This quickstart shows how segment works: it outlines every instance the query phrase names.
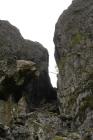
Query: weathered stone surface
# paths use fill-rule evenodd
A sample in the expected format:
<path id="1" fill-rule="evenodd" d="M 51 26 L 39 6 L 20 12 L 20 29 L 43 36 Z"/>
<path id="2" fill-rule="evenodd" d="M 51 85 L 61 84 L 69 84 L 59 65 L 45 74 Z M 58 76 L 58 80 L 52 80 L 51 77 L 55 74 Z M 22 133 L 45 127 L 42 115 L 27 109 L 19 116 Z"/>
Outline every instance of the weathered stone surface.
<path id="1" fill-rule="evenodd" d="M 1 123 L 2 127 L 0 127 L 1 133 L 0 138 L 2 138 L 2 140 L 8 140 L 6 139 L 15 140 L 47 140 L 77 140 L 81 140 L 81 137 L 79 133 L 78 132 L 70 131 L 66 131 L 62 128 L 61 121 L 60 117 L 56 114 L 52 112 L 52 113 L 47 110 L 39 108 L 40 109 L 31 113 L 21 115 L 13 120 L 10 127 L 4 126 Z M 89 136 L 86 133 L 86 137 L 83 137 L 85 138 Z M 82 136 L 82 140 L 83 140 L 83 138 Z"/>
<path id="2" fill-rule="evenodd" d="M 3 21 L 0 21 L 0 41 L 1 39 L 0 46 L 0 93 L 0 108 L 0 122 L 3 122 L 0 125 L 0 140 L 8 140 L 6 139 L 14 140 L 93 140 L 93 43 L 92 39 L 93 33 L 92 27 L 93 13 L 93 4 L 92 0 L 74 0 L 72 4 L 60 17 L 56 26 L 54 41 L 55 43 L 55 55 L 59 70 L 58 79 L 58 95 L 59 111 L 57 102 L 55 101 L 56 97 L 56 91 L 52 88 L 49 77 L 48 72 L 48 53 L 46 49 L 42 45 L 37 42 L 33 42 L 28 40 L 23 39 L 18 30 L 7 22 Z M 46 102 L 51 102 L 50 104 Z"/>
<path id="3" fill-rule="evenodd" d="M 63 13 L 58 20 L 55 29 L 54 44 L 55 42 L 55 56 L 59 70 L 58 81 L 58 97 L 60 108 L 61 115 L 65 116 L 67 118 L 72 118 L 71 125 L 70 127 L 72 127 L 84 129 L 88 130 L 92 128 L 93 128 L 93 114 L 92 116 L 93 108 L 93 0 L 74 0 L 69 8 L 65 11 Z"/>
<path id="4" fill-rule="evenodd" d="M 0 20 L 0 122 L 4 125 L 10 126 L 12 120 L 20 115 L 21 115 L 36 109 L 36 108 L 44 103 L 52 101 L 56 99 L 56 90 L 52 87 L 48 73 L 48 64 L 49 58 L 47 49 L 44 48 L 40 43 L 27 40 L 24 39 L 21 35 L 17 28 L 11 25 L 9 22 Z M 29 132 L 28 128 L 25 127 L 27 126 L 19 126 L 15 125 L 15 129 L 13 129 L 13 138 L 23 140 L 23 136 L 25 140 L 26 139 Z M 3 132 L 7 133 L 4 129 Z M 12 136 L 11 132 L 10 133 Z"/>
<path id="5" fill-rule="evenodd" d="M 36 105 L 37 106 L 40 102 L 41 100 L 45 100 L 46 102 L 49 101 L 56 99 L 56 92 L 52 87 L 50 81 L 50 79 L 48 73 L 48 64 L 49 58 L 47 50 L 39 43 L 38 42 L 34 42 L 27 40 L 25 40 L 25 43 L 23 47 L 19 53 L 18 58 L 18 59 L 29 60 L 30 60 L 36 63 L 37 65 L 38 71 L 39 69 L 40 74 L 38 79 L 33 81 L 29 81 L 29 83 L 25 84 L 25 88 L 28 93 L 29 93 L 33 92 L 32 96 L 28 97 L 31 99 L 32 104 Z"/>
<path id="6" fill-rule="evenodd" d="M 37 77 L 39 76 L 39 71 L 37 71 L 36 64 L 31 61 L 21 60 L 17 60 L 16 61 L 15 60 L 16 66 L 13 73 L 12 72 L 10 73 L 4 73 L 4 78 L 2 78 L 2 80 L 0 84 L 1 88 L 0 89 L 0 104 L 1 102 L 0 109 L 0 123 L 1 121 L 4 125 L 5 124 L 9 125 L 9 123 L 13 118 L 13 117 L 18 115 L 18 114 L 23 112 L 21 108 L 21 104 L 26 113 L 28 109 L 26 98 L 27 94 L 26 96 L 23 94 L 24 84 L 28 76 Z M 24 99 L 24 101 L 19 98 L 23 97 Z M 9 68 L 8 69 L 6 64 L 7 71 Z M 3 72 L 3 69 L 2 70 Z"/>
<path id="7" fill-rule="evenodd" d="M 52 140 L 52 138 L 54 138 L 56 134 L 58 135 L 59 130 L 61 133 L 61 120 L 59 116 L 58 118 L 58 114 L 53 112 L 55 110 L 52 108 L 56 108 L 55 104 L 55 102 L 53 106 L 53 104 L 42 105 L 42 107 L 38 108 L 33 112 L 29 113 L 24 113 L 20 115 L 16 116 L 13 118 L 9 127 L 5 126 L 2 123 L 0 126 L 0 139 L 5 140 L 9 139 L 12 140 L 43 140 Z M 52 111 L 49 111 L 50 110 Z"/>
<path id="8" fill-rule="evenodd" d="M 15 104 L 10 98 L 6 101 L 0 100 L 0 123 L 2 123 L 4 125 L 9 125 L 14 116 L 17 116 L 17 104 Z"/>
<path id="9" fill-rule="evenodd" d="M 49 100 L 56 99 L 56 93 L 54 89 L 52 87 L 48 73 L 48 53 L 46 49 L 39 43 L 38 42 L 34 42 L 27 40 L 23 39 L 23 38 L 17 28 L 11 25 L 9 22 L 0 20 L 0 99 L 5 100 L 9 100 L 7 99 L 11 96 L 14 102 L 18 102 L 20 98 L 24 95 L 26 99 L 26 101 L 28 105 L 29 110 L 33 107 L 31 106 L 39 105 L 42 100 L 48 101 Z"/>

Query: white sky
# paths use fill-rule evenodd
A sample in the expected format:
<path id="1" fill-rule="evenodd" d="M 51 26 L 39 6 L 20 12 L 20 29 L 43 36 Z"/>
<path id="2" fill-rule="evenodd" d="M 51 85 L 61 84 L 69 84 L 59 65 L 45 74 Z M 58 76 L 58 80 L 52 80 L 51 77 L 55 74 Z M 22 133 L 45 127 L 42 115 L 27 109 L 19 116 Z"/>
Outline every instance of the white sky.
<path id="1" fill-rule="evenodd" d="M 49 71 L 52 72 L 56 73 L 55 65 L 56 66 L 54 59 L 54 48 L 53 39 L 55 27 L 55 25 L 60 15 L 62 14 L 63 10 L 67 9 L 67 7 L 71 4 L 72 0 L 0 0 L 0 19 L 3 20 L 7 20 L 14 25 L 19 29 L 23 37 L 31 40 L 40 42 L 45 47 L 48 49 L 50 57 L 50 62 Z M 56 75 L 52 73 L 50 73 L 50 75 L 53 86 L 56 86 Z"/>

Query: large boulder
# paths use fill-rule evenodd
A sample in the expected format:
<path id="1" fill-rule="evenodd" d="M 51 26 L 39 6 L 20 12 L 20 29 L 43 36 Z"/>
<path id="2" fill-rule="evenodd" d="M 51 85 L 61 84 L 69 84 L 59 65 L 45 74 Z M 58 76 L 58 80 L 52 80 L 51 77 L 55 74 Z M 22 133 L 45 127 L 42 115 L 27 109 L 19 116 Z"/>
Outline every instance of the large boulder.
<path id="1" fill-rule="evenodd" d="M 85 129 L 89 131 L 93 126 L 93 0 L 74 0 L 69 8 L 63 12 L 63 13 L 59 18 L 55 28 L 54 42 L 55 44 L 55 56 L 59 70 L 58 79 L 58 94 L 59 106 L 60 112 L 63 117 L 64 115 L 66 119 L 72 119 L 71 123 L 66 127 L 68 127 L 72 128 L 73 127 L 80 129 L 82 128 L 82 130 Z"/>
<path id="2" fill-rule="evenodd" d="M 12 25 L 7 21 L 0 20 L 0 100 L 8 101 L 12 103 L 13 100 L 14 104 L 19 102 L 19 100 L 24 96 L 27 103 L 27 110 L 31 111 L 32 108 L 37 106 L 40 105 L 41 102 L 46 102 L 56 99 L 56 93 L 51 84 L 50 79 L 48 73 L 48 58 L 49 58 L 47 49 L 44 48 L 41 44 L 37 42 L 33 42 L 28 40 L 25 40 L 21 35 L 18 29 Z"/>
<path id="3" fill-rule="evenodd" d="M 41 101 L 42 100 L 46 102 L 47 101 L 55 100 L 56 98 L 56 92 L 52 87 L 48 73 L 49 57 L 47 49 L 44 48 L 40 43 L 27 40 L 25 40 L 24 46 L 23 46 L 18 55 L 18 59 L 29 60 L 30 60 L 36 63 L 37 65 L 37 67 L 39 71 L 39 76 L 37 80 L 32 81 L 32 78 L 31 80 L 30 78 L 31 82 L 30 81 L 26 84 L 25 85 L 24 91 L 26 90 L 30 96 L 27 95 L 28 102 L 29 100 L 30 102 L 30 103 L 38 105 Z M 33 94 L 30 93 L 32 92 Z"/>

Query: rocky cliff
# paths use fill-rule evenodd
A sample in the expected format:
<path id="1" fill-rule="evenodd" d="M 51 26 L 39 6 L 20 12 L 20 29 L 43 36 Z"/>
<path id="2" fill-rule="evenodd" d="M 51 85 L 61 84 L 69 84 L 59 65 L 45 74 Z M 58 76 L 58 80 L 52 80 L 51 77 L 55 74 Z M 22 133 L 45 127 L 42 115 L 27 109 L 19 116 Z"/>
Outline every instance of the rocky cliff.
<path id="1" fill-rule="evenodd" d="M 54 40 L 55 46 L 55 57 L 59 70 L 57 88 L 57 98 L 56 95 L 56 90 L 52 87 L 48 73 L 48 52 L 40 43 L 27 40 L 23 38 L 17 28 L 13 26 L 7 21 L 0 21 L 0 140 L 93 140 L 93 39 L 93 0 L 73 0 L 71 6 L 66 10 L 63 13 L 59 18 L 55 28 Z"/>
<path id="2" fill-rule="evenodd" d="M 11 25 L 9 22 L 0 20 L 0 100 L 2 108 L 3 108 L 2 103 L 3 105 L 2 101 L 5 102 L 4 113 L 7 112 L 11 117 L 11 108 L 9 112 L 8 107 L 8 106 L 12 106 L 10 105 L 16 106 L 23 97 L 24 99 L 26 104 L 25 108 L 26 112 L 29 112 L 40 105 L 42 102 L 45 103 L 52 101 L 56 99 L 56 92 L 53 88 L 51 84 L 50 79 L 48 73 L 48 60 L 49 58 L 47 50 L 39 43 L 30 41 L 23 38 L 17 28 Z M 7 106 L 6 104 L 7 101 Z"/>
<path id="3" fill-rule="evenodd" d="M 55 34 L 54 38 L 55 48 L 55 56 L 57 64 L 59 69 L 58 80 L 58 94 L 59 106 L 60 112 L 63 118 L 65 117 L 67 121 L 70 119 L 69 123 L 68 123 L 66 123 L 67 128 L 79 130 L 81 130 L 81 134 L 85 131 L 92 131 L 89 133 L 92 133 L 93 127 L 93 1 L 91 0 L 74 0 L 69 8 L 63 12 L 63 13 L 59 18 L 55 28 Z M 93 139 L 93 135 L 92 138 L 90 139 Z"/>

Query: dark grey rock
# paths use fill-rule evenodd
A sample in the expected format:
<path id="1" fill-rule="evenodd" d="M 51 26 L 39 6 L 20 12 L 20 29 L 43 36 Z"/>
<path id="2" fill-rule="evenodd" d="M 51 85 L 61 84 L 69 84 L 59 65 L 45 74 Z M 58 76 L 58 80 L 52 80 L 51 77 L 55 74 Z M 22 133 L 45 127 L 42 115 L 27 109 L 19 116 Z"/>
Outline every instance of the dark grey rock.
<path id="1" fill-rule="evenodd" d="M 48 73 L 48 64 L 49 58 L 47 49 L 44 48 L 40 43 L 27 40 L 23 39 L 23 38 L 17 28 L 16 28 L 6 21 L 1 21 L 0 19 L 0 123 L 1 121 L 0 130 L 0 139 L 3 140 L 43 140 L 52 139 L 53 135 L 54 137 L 58 131 L 61 127 L 60 118 L 54 113 L 58 113 L 58 107 L 56 107 L 56 89 L 53 89 L 50 80 Z M 49 102 L 53 102 L 51 101 L 55 102 L 49 106 L 46 104 Z M 31 112 L 29 111 L 35 111 L 30 114 L 27 112 Z M 46 105 L 45 109 L 43 105 Z M 40 109 L 43 107 L 44 109 Z M 50 113 L 52 112 L 53 114 Z"/>
<path id="2" fill-rule="evenodd" d="M 40 73 L 39 77 L 35 80 L 32 80 L 32 78 L 28 79 L 31 80 L 26 83 L 25 84 L 24 90 L 28 91 L 28 95 L 29 93 L 33 92 L 32 97 L 31 94 L 30 95 L 30 97 L 26 97 L 31 99 L 32 100 L 26 99 L 30 101 L 30 104 L 32 101 L 32 104 L 37 105 L 41 102 L 40 101 L 44 99 L 47 103 L 47 101 L 55 100 L 56 98 L 56 90 L 52 88 L 52 87 L 48 73 L 49 57 L 47 49 L 44 48 L 41 44 L 37 42 L 33 42 L 28 40 L 25 40 L 25 43 L 22 49 L 23 50 L 20 50 L 19 54 L 18 59 L 30 60 L 36 63 L 37 65 L 37 67 Z"/>
<path id="3" fill-rule="evenodd" d="M 28 105 L 28 110 L 31 110 L 32 106 L 37 106 L 43 101 L 47 102 L 47 101 L 56 99 L 56 92 L 53 88 L 51 84 L 50 79 L 48 73 L 48 64 L 49 58 L 47 49 L 44 48 L 40 43 L 27 40 L 23 39 L 18 29 L 10 24 L 8 21 L 4 21 L 0 20 L 0 99 L 4 100 L 8 100 L 10 97 L 11 96 L 13 101 L 16 102 L 18 102 L 22 96 L 25 96 L 26 101 Z M 31 69 L 30 68 L 26 70 L 23 68 L 25 70 L 21 70 L 17 71 L 17 61 L 19 60 L 23 60 L 24 62 L 25 63 L 31 61 L 32 61 L 35 63 L 35 67 Z M 37 71 L 37 74 L 34 73 Z"/>
<path id="4" fill-rule="evenodd" d="M 53 112 L 52 108 L 56 108 L 55 103 L 53 104 L 47 104 L 43 105 L 39 108 L 33 112 L 25 114 L 18 115 L 17 117 L 14 117 L 10 124 L 10 126 L 8 127 L 2 124 L 0 124 L 0 139 L 5 140 L 38 140 L 52 140 L 52 138 L 54 138 L 57 133 L 57 136 L 60 131 L 61 133 L 62 128 L 61 124 L 61 120 L 59 116 L 56 112 Z"/>
<path id="5" fill-rule="evenodd" d="M 93 38 L 93 1 L 91 0 L 74 0 L 69 8 L 63 12 L 63 13 L 59 18 L 55 28 L 54 42 L 55 44 L 55 56 L 59 70 L 58 81 L 58 93 L 59 107 L 61 115 L 68 116 L 73 119 L 74 124 L 71 125 L 75 128 L 80 128 L 88 130 L 92 128 L 93 128 L 92 123 L 93 125 L 93 118 L 92 114 L 93 110 Z"/>

